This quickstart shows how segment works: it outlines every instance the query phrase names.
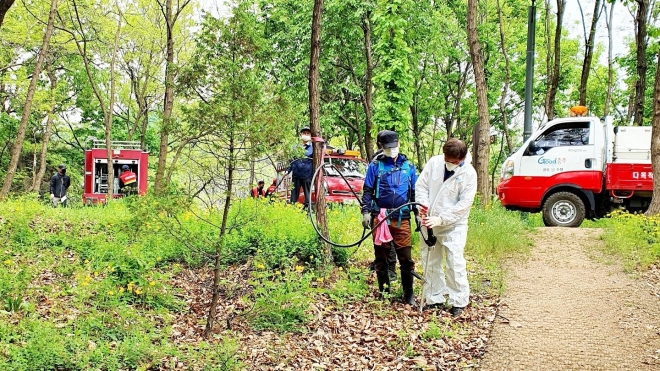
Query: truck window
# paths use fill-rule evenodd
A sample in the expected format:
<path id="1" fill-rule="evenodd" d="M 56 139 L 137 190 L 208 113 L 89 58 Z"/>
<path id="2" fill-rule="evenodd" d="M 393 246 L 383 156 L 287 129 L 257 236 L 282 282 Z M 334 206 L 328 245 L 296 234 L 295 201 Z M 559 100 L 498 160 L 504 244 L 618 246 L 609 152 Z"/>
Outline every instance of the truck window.
<path id="1" fill-rule="evenodd" d="M 534 155 L 540 155 L 555 147 L 576 146 L 589 145 L 589 122 L 571 122 L 556 125 L 548 129 L 535 140 L 536 151 L 532 153 L 529 148 L 526 150 L 525 155 L 529 156 Z"/>
<path id="2" fill-rule="evenodd" d="M 366 173 L 366 164 L 362 161 L 354 159 L 340 158 L 326 158 L 326 163 L 329 162 L 333 164 L 336 168 L 329 167 L 325 167 L 326 172 L 325 175 L 328 176 L 339 176 L 335 168 L 339 170 L 344 177 L 355 177 L 364 178 Z"/>

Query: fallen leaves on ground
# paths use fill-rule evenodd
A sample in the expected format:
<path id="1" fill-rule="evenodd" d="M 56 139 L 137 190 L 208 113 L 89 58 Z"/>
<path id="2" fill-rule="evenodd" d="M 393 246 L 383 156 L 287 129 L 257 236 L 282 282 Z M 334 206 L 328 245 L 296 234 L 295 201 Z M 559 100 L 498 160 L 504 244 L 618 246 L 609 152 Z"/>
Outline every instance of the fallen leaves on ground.
<path id="1" fill-rule="evenodd" d="M 241 352 L 237 355 L 248 370 L 456 370 L 474 367 L 485 352 L 496 310 L 497 298 L 480 295 L 473 296 L 471 305 L 456 320 L 446 311 L 438 310 L 419 312 L 419 308 L 406 305 L 395 299 L 383 301 L 377 299 L 373 284 L 370 298 L 338 307 L 322 294 L 312 303 L 311 312 L 314 317 L 300 333 L 280 334 L 268 331 L 256 331 L 251 328 L 242 314 L 249 312 L 250 307 L 240 299 L 250 292 L 248 282 L 249 271 L 243 266 L 230 268 L 223 272 L 222 281 L 232 283 L 232 291 L 222 287 L 214 331 L 216 335 L 229 334 L 239 340 Z M 170 335 L 172 341 L 179 344 L 194 344 L 201 341 L 211 296 L 212 271 L 185 269 L 172 280 L 187 300 L 189 310 L 176 316 Z"/>

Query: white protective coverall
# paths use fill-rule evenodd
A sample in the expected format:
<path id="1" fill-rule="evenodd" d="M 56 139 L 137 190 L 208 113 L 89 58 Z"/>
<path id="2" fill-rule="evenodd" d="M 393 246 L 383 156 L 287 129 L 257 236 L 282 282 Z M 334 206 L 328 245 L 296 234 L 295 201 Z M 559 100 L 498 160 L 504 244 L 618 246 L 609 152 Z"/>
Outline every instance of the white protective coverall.
<path id="1" fill-rule="evenodd" d="M 466 307 L 469 302 L 469 285 L 467 277 L 466 262 L 463 255 L 467 237 L 468 227 L 468 217 L 477 189 L 477 174 L 471 163 L 471 157 L 469 152 L 462 165 L 456 169 L 453 175 L 444 182 L 445 168 L 444 155 L 433 156 L 425 166 L 416 183 L 416 201 L 428 207 L 427 216 L 441 218 L 441 225 L 432 229 L 437 239 L 435 246 L 429 248 L 421 237 L 420 242 L 421 257 L 426 281 L 424 289 L 426 304 L 441 304 L 445 302 L 444 294 L 448 294 L 449 298 L 447 304 L 453 307 Z M 446 271 L 443 266 L 443 259 L 446 255 Z M 426 235 L 427 231 L 424 226 L 421 231 Z"/>

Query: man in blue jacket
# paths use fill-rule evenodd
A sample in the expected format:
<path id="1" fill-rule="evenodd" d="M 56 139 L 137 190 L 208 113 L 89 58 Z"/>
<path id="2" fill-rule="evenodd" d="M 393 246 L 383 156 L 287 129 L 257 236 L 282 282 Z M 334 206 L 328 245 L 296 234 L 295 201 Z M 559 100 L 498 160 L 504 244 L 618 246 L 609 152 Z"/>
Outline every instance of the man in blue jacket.
<path id="1" fill-rule="evenodd" d="M 311 201 L 311 182 L 313 174 L 313 168 L 312 157 L 313 149 L 311 139 L 311 131 L 309 127 L 303 127 L 300 131 L 300 138 L 302 142 L 302 146 L 304 151 L 304 158 L 299 158 L 292 161 L 288 170 L 291 171 L 292 175 L 293 188 L 291 192 L 290 201 L 292 203 L 298 202 L 301 186 L 303 189 L 306 207 Z"/>
<path id="2" fill-rule="evenodd" d="M 403 302 L 414 306 L 413 289 L 413 280 L 414 262 L 411 255 L 411 211 L 415 214 L 416 222 L 418 229 L 421 224 L 416 207 L 406 206 L 396 211 L 393 210 L 415 199 L 415 183 L 417 179 L 415 166 L 409 161 L 405 155 L 399 153 L 399 142 L 397 133 L 390 131 L 382 131 L 377 142 L 383 149 L 383 153 L 375 158 L 368 167 L 363 188 L 362 205 L 362 223 L 365 228 L 373 228 L 378 222 L 376 217 L 383 212 L 388 216 L 387 225 L 400 264 L 401 280 L 403 291 Z M 389 292 L 390 280 L 388 274 L 388 267 L 387 254 L 390 248 L 389 243 L 383 243 L 378 241 L 374 232 L 374 244 L 375 268 L 380 292 Z"/>

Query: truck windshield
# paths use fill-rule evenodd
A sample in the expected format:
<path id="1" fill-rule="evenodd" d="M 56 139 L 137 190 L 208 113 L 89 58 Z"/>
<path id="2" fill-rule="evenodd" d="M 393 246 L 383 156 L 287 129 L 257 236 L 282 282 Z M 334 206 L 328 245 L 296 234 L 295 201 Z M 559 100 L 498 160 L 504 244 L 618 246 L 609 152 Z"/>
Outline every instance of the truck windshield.
<path id="1" fill-rule="evenodd" d="M 366 173 L 366 164 L 362 161 L 357 159 L 339 158 L 326 158 L 325 160 L 326 164 L 331 164 L 335 167 L 325 167 L 325 176 L 339 176 L 338 169 L 344 177 L 355 177 L 364 178 Z"/>
<path id="2" fill-rule="evenodd" d="M 555 147 L 578 146 L 589 145 L 589 122 L 570 122 L 556 125 L 549 128 L 534 141 L 537 149 L 534 153 L 525 153 L 528 155 L 540 155 Z"/>

